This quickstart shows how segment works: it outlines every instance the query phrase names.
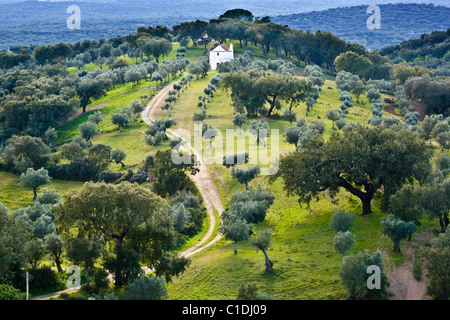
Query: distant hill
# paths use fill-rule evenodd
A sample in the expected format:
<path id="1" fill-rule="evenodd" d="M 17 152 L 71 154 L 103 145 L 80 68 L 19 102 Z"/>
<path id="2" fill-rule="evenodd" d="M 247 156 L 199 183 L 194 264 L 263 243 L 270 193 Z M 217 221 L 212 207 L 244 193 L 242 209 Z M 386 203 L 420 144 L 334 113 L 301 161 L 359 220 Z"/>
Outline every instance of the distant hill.
<path id="1" fill-rule="evenodd" d="M 438 30 L 445 30 L 450 27 L 450 7 L 442 6 L 436 6 L 432 4 L 387 4 L 383 5 L 379 5 L 381 14 L 381 29 L 368 30 L 366 22 L 371 15 L 365 12 L 369 6 L 365 5 L 350 7 L 344 7 L 319 11 L 279 16 L 273 17 L 272 21 L 279 24 L 286 25 L 294 29 L 309 30 L 314 33 L 317 30 L 328 31 L 338 36 L 347 41 L 354 42 L 364 45 L 367 49 L 380 49 L 387 46 L 396 45 L 405 40 L 416 38 L 423 34 Z"/>
<path id="2" fill-rule="evenodd" d="M 367 42 L 367 48 L 379 48 L 389 45 L 395 45 L 404 40 L 418 37 L 422 33 L 447 29 L 450 25 L 450 8 L 441 6 L 414 4 L 381 5 L 381 30 L 366 30 L 366 20 L 369 16 L 366 11 L 368 5 L 331 9 L 306 13 L 297 13 L 315 10 L 326 9 L 332 6 L 361 3 L 355 0 L 338 0 L 331 2 L 327 0 L 318 0 L 313 2 L 308 0 L 234 0 L 215 2 L 208 0 L 158 0 L 144 1 L 131 0 L 113 1 L 109 0 L 33 1 L 16 2 L 15 0 L 0 0 L 0 49 L 7 49 L 12 46 L 38 44 L 54 44 L 62 41 L 74 43 L 79 41 L 104 39 L 127 35 L 136 31 L 138 27 L 161 25 L 171 27 L 182 22 L 200 19 L 207 21 L 218 16 L 229 9 L 244 8 L 253 12 L 255 16 L 271 15 L 273 22 L 288 25 L 292 28 L 330 31 L 346 40 L 361 43 Z M 81 10 L 81 30 L 68 30 L 66 22 L 70 15 L 66 12 L 69 5 L 78 5 Z M 377 0 L 365 0 L 369 5 Z M 445 0 L 435 0 L 438 4 Z M 390 0 L 394 2 L 401 0 Z"/>
<path id="3" fill-rule="evenodd" d="M 194 19 L 195 12 L 198 19 L 206 19 L 205 15 L 195 8 L 189 8 L 188 13 L 183 15 L 181 6 L 172 8 L 172 1 L 158 0 L 136 2 L 134 5 L 130 1 L 101 3 L 92 1 L 73 1 L 27 1 L 15 3 L 0 4 L 0 49 L 6 49 L 14 45 L 49 44 L 55 44 L 59 42 L 67 42 L 74 43 L 85 40 L 91 40 L 108 39 L 117 36 L 124 36 L 135 32 L 139 27 L 162 25 L 170 27 L 185 21 Z M 67 19 L 72 15 L 66 12 L 69 5 L 76 5 L 80 7 L 81 13 L 81 30 L 68 30 L 67 25 Z"/>

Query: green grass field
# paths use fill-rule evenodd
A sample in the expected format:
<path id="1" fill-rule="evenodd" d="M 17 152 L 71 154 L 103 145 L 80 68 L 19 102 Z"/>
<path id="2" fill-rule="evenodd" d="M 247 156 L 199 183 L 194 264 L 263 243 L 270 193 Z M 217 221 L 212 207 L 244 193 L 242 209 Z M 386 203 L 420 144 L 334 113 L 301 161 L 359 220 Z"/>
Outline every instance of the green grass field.
<path id="1" fill-rule="evenodd" d="M 32 205 L 33 201 L 33 191 L 24 189 L 21 185 L 19 176 L 8 172 L 0 171 L 0 201 L 4 204 L 11 210 L 15 210 L 24 207 Z M 50 189 L 54 189 L 62 195 L 77 189 L 80 188 L 84 184 L 81 182 L 65 181 L 57 180 L 53 180 L 50 184 L 43 186 L 40 190 L 46 187 Z"/>
<path id="2" fill-rule="evenodd" d="M 308 207 L 300 206 L 296 198 L 287 196 L 283 190 L 281 179 L 271 183 L 266 176 L 262 176 L 249 183 L 253 186 L 260 184 L 274 193 L 276 198 L 267 215 L 266 221 L 254 226 L 254 233 L 270 228 L 273 232 L 273 243 L 268 253 L 274 264 L 274 271 L 271 275 L 264 272 L 264 254 L 257 252 L 248 240 L 238 244 L 238 255 L 233 253 L 233 243 L 223 239 L 192 257 L 191 264 L 185 272 L 168 285 L 169 299 L 235 299 L 241 283 L 255 283 L 263 293 L 274 295 L 277 299 L 346 299 L 346 293 L 340 282 L 339 272 L 342 256 L 334 252 L 333 243 L 334 232 L 328 225 L 332 210 L 344 208 L 360 215 L 361 205 L 358 199 L 345 191 L 340 192 L 334 200 L 325 193 Z M 145 125 L 140 118 L 121 132 L 111 122 L 111 116 L 116 110 L 129 104 L 146 92 L 140 90 L 154 84 L 148 81 L 134 87 L 130 83 L 117 86 L 104 97 L 92 102 L 91 106 L 106 105 L 100 110 L 104 115 L 100 133 L 92 140 L 93 144 L 103 143 L 115 148 L 124 148 L 127 154 L 126 168 L 122 169 L 120 165 L 111 165 L 110 169 L 119 171 L 139 165 L 147 155 L 156 153 L 156 148 L 148 146 L 144 140 Z M 384 252 L 389 266 L 401 263 L 404 256 L 390 254 L 391 241 L 381 233 L 380 219 L 385 215 L 379 210 L 379 199 L 374 199 L 374 213 L 363 217 L 359 216 L 352 231 L 357 245 L 350 252 L 380 250 Z M 197 106 L 198 98 L 216 72 L 209 72 L 205 79 L 195 80 L 174 104 L 171 114 L 177 121 L 176 127 L 193 132 L 193 113 L 199 111 Z M 12 210 L 32 204 L 32 191 L 21 188 L 18 176 L 0 171 L 0 200 Z M 208 105 L 206 121 L 224 133 L 226 129 L 233 129 L 232 120 L 233 114 L 229 94 L 219 89 Z M 327 80 L 317 102 L 307 117 L 308 122 L 321 118 L 326 124 L 325 140 L 332 134 L 332 122 L 326 119 L 326 111 L 339 108 L 339 91 L 332 80 Z M 220 164 L 211 164 L 210 170 L 225 208 L 233 193 L 246 188 L 231 177 L 231 171 Z M 58 134 L 57 147 L 69 141 L 79 133 L 78 127 L 93 111 L 89 112 L 57 128 Z M 366 123 L 371 116 L 370 104 L 365 96 L 360 96 L 360 102 L 351 107 L 346 121 Z M 269 119 L 270 128 L 279 130 L 280 153 L 294 152 L 294 145 L 286 143 L 283 136 L 287 121 Z M 49 186 L 64 194 L 81 187 L 83 183 L 73 182 L 53 181 Z M 181 251 L 193 245 L 203 238 L 209 226 L 209 219 L 205 218 L 201 232 L 176 249 Z M 186 57 L 194 62 L 203 52 L 203 47 L 188 48 Z M 256 147 L 255 136 L 241 137 L 249 150 Z M 298 118 L 305 117 L 306 106 L 302 104 L 295 109 Z M 156 106 L 158 118 L 168 117 L 168 113 Z M 216 211 L 216 229 L 212 239 L 218 233 L 219 219 Z M 237 53 L 243 53 L 238 42 L 233 42 Z M 208 149 L 209 141 L 202 141 L 203 151 Z M 258 47 L 254 55 L 263 56 Z M 431 223 L 424 223 L 421 228 L 430 227 Z M 166 141 L 160 149 L 169 148 Z M 174 55 L 177 45 L 167 59 Z M 267 144 L 271 144 L 273 138 L 268 138 Z M 270 58 L 275 58 L 271 52 Z"/>
<path id="3" fill-rule="evenodd" d="M 252 282 L 258 285 L 262 292 L 275 295 L 278 299 L 345 299 L 345 292 L 340 283 L 339 273 L 342 256 L 334 252 L 333 243 L 334 232 L 328 225 L 331 212 L 337 208 L 345 208 L 360 214 L 361 210 L 360 202 L 347 192 L 341 192 L 335 201 L 325 195 L 309 208 L 300 206 L 295 197 L 288 197 L 282 189 L 281 180 L 269 185 L 267 177 L 258 177 L 251 185 L 260 184 L 270 189 L 276 196 L 275 204 L 269 209 L 266 221 L 255 226 L 255 232 L 269 228 L 273 231 L 273 245 L 268 254 L 274 262 L 274 273 L 269 275 L 264 273 L 264 257 L 261 252 L 257 253 L 248 240 L 238 244 L 238 254 L 234 255 L 232 241 L 223 240 L 193 257 L 191 266 L 184 274 L 168 286 L 171 299 L 234 299 L 241 284 Z M 380 220 L 384 215 L 376 208 L 375 213 L 364 217 L 358 217 L 354 230 L 356 245 L 352 252 L 357 252 L 366 249 L 388 252 L 391 245 L 389 239 L 381 235 Z M 208 76 L 192 84 L 175 104 L 171 114 L 177 121 L 177 127 L 192 131 L 193 127 L 192 114 L 198 110 L 197 99 L 215 72 L 210 72 Z M 226 92 L 218 90 L 208 106 L 206 121 L 224 133 L 226 129 L 233 128 L 232 123 L 233 109 L 230 105 L 230 99 Z M 325 139 L 332 133 L 332 124 L 325 116 L 327 110 L 339 108 L 339 92 L 333 81 L 327 81 L 317 103 L 307 117 L 308 120 L 323 119 L 327 128 Z M 225 207 L 233 193 L 245 188 L 230 176 L 230 170 L 219 164 L 211 164 L 210 170 Z M 350 109 L 348 121 L 361 122 L 366 123 L 371 114 L 369 102 L 361 98 L 361 102 Z M 293 152 L 294 146 L 285 142 L 282 135 L 289 122 L 281 120 L 269 120 L 270 129 L 279 129 L 280 152 Z M 251 149 L 255 144 L 255 137 L 250 137 L 246 142 L 246 146 Z M 300 117 L 305 116 L 305 106 L 301 106 L 296 110 Z M 167 113 L 158 109 L 158 117 L 167 117 Z M 203 141 L 203 151 L 208 149 L 209 141 Z M 402 258 L 393 256 L 394 261 Z M 267 143 L 271 143 L 270 137 Z"/>
<path id="4" fill-rule="evenodd" d="M 193 256 L 191 265 L 183 274 L 168 285 L 170 299 L 234 299 L 241 283 L 256 283 L 262 292 L 273 295 L 279 299 L 344 299 L 346 294 L 340 282 L 339 273 L 342 256 L 334 252 L 333 243 L 334 231 L 328 226 L 331 213 L 334 209 L 344 208 L 359 214 L 362 210 L 359 200 L 345 191 L 340 192 L 336 199 L 329 198 L 326 194 L 321 197 L 320 201 L 312 203 L 310 207 L 300 206 L 295 197 L 288 197 L 283 190 L 281 181 L 269 183 L 267 177 L 259 177 L 250 183 L 254 186 L 260 184 L 270 189 L 276 196 L 275 202 L 269 210 L 266 221 L 255 226 L 254 233 L 268 228 L 273 231 L 273 244 L 268 253 L 274 264 L 274 274 L 264 273 L 264 256 L 247 241 L 238 244 L 238 255 L 233 254 L 233 243 L 223 239 L 209 248 Z M 350 253 L 355 253 L 367 249 L 371 251 L 381 250 L 386 253 L 387 262 L 395 264 L 401 263 L 403 256 L 390 254 L 391 241 L 381 233 L 380 219 L 384 216 L 375 203 L 373 214 L 358 218 L 353 230 L 356 245 Z M 94 139 L 94 143 L 102 143 L 123 148 L 132 156 L 126 160 L 127 165 L 137 163 L 154 150 L 143 143 L 144 125 L 137 123 L 122 133 L 107 123 L 101 134 Z M 197 106 L 198 96 L 203 94 L 203 89 L 217 72 L 211 71 L 205 79 L 196 80 L 181 94 L 170 113 L 177 121 L 176 127 L 193 132 L 194 126 L 192 118 L 194 112 L 200 111 Z M 229 94 L 218 89 L 207 108 L 207 122 L 224 133 L 226 129 L 233 129 L 232 123 L 233 109 L 230 105 Z M 339 92 L 334 81 L 327 80 L 318 100 L 306 118 L 310 121 L 320 118 L 325 122 L 326 130 L 324 137 L 328 138 L 332 131 L 332 122 L 326 119 L 326 112 L 331 109 L 338 109 L 341 102 L 338 100 Z M 231 175 L 230 170 L 219 164 L 210 164 L 210 171 L 217 186 L 223 203 L 225 207 L 233 193 L 245 189 Z M 96 103 L 110 103 L 106 110 L 115 110 L 138 95 L 128 87 L 114 89 L 104 100 Z M 366 97 L 362 96 L 359 103 L 353 102 L 354 106 L 350 110 L 346 121 L 366 123 L 371 116 L 370 103 Z M 279 130 L 280 153 L 293 152 L 294 146 L 285 142 L 282 135 L 285 129 L 290 124 L 286 121 L 269 119 L 270 128 Z M 203 230 L 176 250 L 182 251 L 198 242 L 207 230 L 209 222 L 206 218 Z M 255 137 L 241 137 L 237 139 L 246 139 L 245 144 L 250 151 L 255 147 Z M 305 104 L 295 109 L 298 118 L 305 117 Z M 157 106 L 157 118 L 169 117 L 167 113 Z M 208 149 L 209 141 L 204 140 L 202 144 L 204 151 Z M 254 52 L 256 56 L 263 57 L 258 47 Z M 237 52 L 243 52 L 235 42 L 234 47 Z M 267 139 L 268 146 L 271 142 L 271 138 Z M 195 47 L 198 52 L 203 50 Z M 216 234 L 219 225 L 217 221 Z"/>
<path id="5" fill-rule="evenodd" d="M 104 120 L 100 125 L 101 131 L 93 140 L 94 144 L 102 143 L 111 146 L 125 149 L 128 158 L 125 160 L 126 168 L 122 170 L 121 165 L 111 164 L 111 169 L 119 171 L 124 170 L 130 167 L 133 168 L 144 160 L 147 155 L 156 153 L 156 148 L 148 146 L 144 140 L 144 133 L 147 127 L 140 118 L 134 123 L 124 128 L 122 133 L 111 121 L 111 115 L 118 109 L 128 105 L 135 99 L 140 100 L 140 96 L 144 94 L 148 95 L 157 93 L 155 88 L 151 92 L 145 88 L 157 85 L 150 81 L 141 81 L 140 85 L 134 86 L 130 83 L 122 85 L 118 85 L 113 89 L 108 92 L 106 96 L 95 100 L 88 107 L 87 112 L 64 124 L 56 128 L 58 133 L 58 137 L 54 144 L 58 147 L 74 138 L 79 132 L 78 128 L 81 123 L 85 122 L 92 113 L 100 111 L 104 114 Z M 24 190 L 20 184 L 19 176 L 5 172 L 0 172 L 0 199 L 11 211 L 22 207 L 31 205 L 33 201 L 33 194 L 31 190 Z M 62 194 L 66 193 L 81 187 L 84 183 L 53 180 L 51 184 L 43 187 L 53 188 Z M 203 48 L 190 48 L 186 54 L 186 58 L 193 63 L 203 52 Z M 176 51 L 179 47 L 179 43 L 174 43 L 173 50 L 165 59 L 171 59 L 175 57 Z M 93 64 L 87 64 L 84 69 L 91 71 L 100 66 Z M 98 110 L 90 111 L 88 109 L 100 105 L 105 106 Z M 170 143 L 166 142 L 159 148 L 167 148 Z M 73 68 L 68 68 L 69 72 L 78 72 Z M 125 57 L 130 64 L 133 63 L 132 59 Z"/>
<path id="6" fill-rule="evenodd" d="M 295 198 L 285 196 L 280 181 L 269 185 L 263 179 L 259 179 L 262 185 L 269 188 L 276 195 L 276 199 L 267 216 L 266 221 L 255 226 L 254 233 L 268 228 L 273 231 L 273 244 L 268 253 L 274 264 L 274 274 L 266 274 L 264 270 L 264 255 L 260 252 L 256 252 L 254 247 L 247 241 L 238 244 L 238 255 L 233 254 L 233 245 L 232 241 L 223 240 L 193 257 L 191 266 L 184 274 L 168 286 L 171 299 L 235 299 L 240 283 L 256 283 L 262 292 L 275 295 L 278 299 L 338 299 L 345 298 L 345 292 L 340 284 L 339 273 L 342 256 L 334 252 L 333 245 L 334 232 L 328 225 L 331 211 L 335 208 L 357 209 L 359 205 L 347 194 L 343 192 L 338 197 L 339 206 L 334 204 L 325 196 L 318 202 L 312 204 L 311 208 L 300 207 Z M 358 218 L 353 231 L 357 245 L 351 252 L 367 249 L 373 250 L 390 248 L 390 241 L 381 235 L 380 219 L 384 216 L 377 210 L 374 214 Z"/>

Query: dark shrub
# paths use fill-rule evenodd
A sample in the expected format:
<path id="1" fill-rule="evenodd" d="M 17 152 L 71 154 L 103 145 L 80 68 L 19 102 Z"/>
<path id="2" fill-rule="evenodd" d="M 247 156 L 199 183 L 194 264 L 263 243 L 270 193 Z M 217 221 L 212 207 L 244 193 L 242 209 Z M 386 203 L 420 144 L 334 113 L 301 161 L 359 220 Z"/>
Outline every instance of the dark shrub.
<path id="1" fill-rule="evenodd" d="M 58 277 L 57 273 L 47 266 L 35 269 L 31 269 L 29 272 L 30 276 L 29 287 L 30 285 L 30 291 L 33 292 L 52 291 L 56 291 L 64 289 L 64 285 L 58 281 Z"/>
<path id="2" fill-rule="evenodd" d="M 119 179 L 121 178 L 123 174 L 116 172 L 108 170 L 107 170 L 100 172 L 99 179 L 97 179 L 101 182 L 110 183 L 114 183 Z"/>
<path id="3" fill-rule="evenodd" d="M 87 158 L 76 158 L 70 163 L 57 166 L 50 167 L 48 168 L 49 174 L 52 178 L 56 179 L 76 181 L 88 181 L 95 180 L 97 174 L 97 170 Z"/>

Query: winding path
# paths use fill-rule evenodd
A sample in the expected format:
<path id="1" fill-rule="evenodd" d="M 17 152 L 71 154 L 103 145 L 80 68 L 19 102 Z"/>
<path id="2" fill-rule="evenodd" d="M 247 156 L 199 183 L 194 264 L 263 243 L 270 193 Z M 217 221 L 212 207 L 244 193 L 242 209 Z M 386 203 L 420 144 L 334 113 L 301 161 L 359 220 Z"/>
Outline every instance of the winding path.
<path id="1" fill-rule="evenodd" d="M 215 243 L 220 239 L 222 235 L 219 232 L 215 238 L 208 242 L 213 235 L 216 222 L 214 211 L 217 211 L 221 215 L 224 210 L 217 188 L 212 179 L 207 165 L 188 141 L 185 140 L 172 130 L 168 129 L 166 134 L 169 136 L 177 136 L 185 141 L 185 147 L 188 147 L 192 153 L 196 155 L 197 159 L 201 159 L 200 165 L 198 166 L 199 172 L 192 177 L 193 180 L 201 194 L 209 216 L 210 224 L 208 232 L 205 235 L 197 244 L 179 253 L 180 256 L 189 257 L 207 248 Z M 163 103 L 169 91 L 173 89 L 174 82 L 163 89 L 155 96 L 150 101 L 142 113 L 142 118 L 145 123 L 149 125 L 156 119 L 156 108 Z M 45 300 L 56 297 L 63 293 L 70 294 L 80 289 L 80 287 L 73 288 L 36 297 L 32 300 Z M 144 268 L 146 272 L 150 272 L 150 268 Z"/>
<path id="2" fill-rule="evenodd" d="M 221 215 L 224 210 L 222 202 L 217 188 L 212 179 L 207 165 L 203 160 L 200 154 L 193 148 L 191 144 L 172 130 L 168 129 L 166 134 L 169 136 L 177 136 L 185 141 L 184 147 L 191 150 L 192 154 L 196 155 L 197 159 L 201 159 L 199 166 L 198 165 L 199 172 L 192 177 L 193 180 L 201 194 L 210 219 L 210 225 L 208 231 L 201 241 L 180 253 L 181 256 L 188 257 L 205 249 L 218 241 L 223 236 L 219 233 L 215 238 L 208 242 L 213 234 L 216 222 L 214 211 L 217 211 Z M 163 89 L 155 96 L 150 101 L 142 113 L 142 118 L 145 123 L 149 125 L 156 120 L 156 107 L 160 106 L 164 101 L 169 91 L 173 89 L 174 82 Z"/>

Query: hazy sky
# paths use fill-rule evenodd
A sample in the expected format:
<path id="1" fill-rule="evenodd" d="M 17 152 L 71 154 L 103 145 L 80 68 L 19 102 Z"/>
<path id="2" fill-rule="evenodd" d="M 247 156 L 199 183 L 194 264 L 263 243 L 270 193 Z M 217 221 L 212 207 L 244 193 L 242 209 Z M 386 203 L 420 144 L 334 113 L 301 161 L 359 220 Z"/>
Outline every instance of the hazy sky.
<path id="1" fill-rule="evenodd" d="M 62 1 L 75 3 L 80 1 L 85 2 L 95 2 L 99 3 L 112 2 L 127 2 L 139 4 L 154 5 L 158 5 L 162 4 L 169 5 L 177 5 L 179 4 L 199 7 L 199 15 L 202 10 L 214 11 L 214 8 L 222 10 L 224 8 L 242 8 L 250 10 L 256 15 L 262 14 L 270 10 L 272 15 L 277 15 L 284 14 L 305 12 L 345 6 L 396 3 L 432 3 L 438 5 L 450 6 L 450 0 L 229 0 L 225 1 L 213 0 L 166 0 L 162 1 L 154 0 L 122 0 L 120 1 L 114 0 L 29 0 L 27 1 L 34 1 L 57 2 Z M 0 3 L 21 2 L 25 0 L 0 0 Z M 208 5 L 213 5 L 206 9 Z"/>

